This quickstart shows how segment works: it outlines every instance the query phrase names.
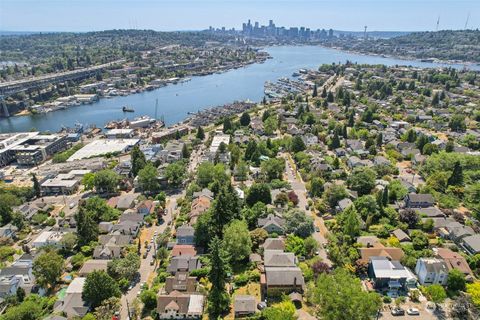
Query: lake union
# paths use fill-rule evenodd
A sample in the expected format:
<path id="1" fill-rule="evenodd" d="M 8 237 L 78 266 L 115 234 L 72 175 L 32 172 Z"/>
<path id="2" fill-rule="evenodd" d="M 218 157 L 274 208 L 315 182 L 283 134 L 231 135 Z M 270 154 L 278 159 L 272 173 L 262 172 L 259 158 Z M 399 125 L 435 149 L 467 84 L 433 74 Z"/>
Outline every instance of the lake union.
<path id="1" fill-rule="evenodd" d="M 131 119 L 143 115 L 155 116 L 155 105 L 158 98 L 158 118 L 163 117 L 167 125 L 181 121 L 187 117 L 189 112 L 194 112 L 210 107 L 221 105 L 238 100 L 245 100 L 260 101 L 264 95 L 264 81 L 273 81 L 283 77 L 291 77 L 292 73 L 302 68 L 311 69 L 316 69 L 322 64 L 353 62 L 363 64 L 408 65 L 422 67 L 428 67 L 449 66 L 462 69 L 463 65 L 441 64 L 366 55 L 355 54 L 317 46 L 282 46 L 265 48 L 273 58 L 262 64 L 255 64 L 223 73 L 204 76 L 194 77 L 188 82 L 163 87 L 155 90 L 127 96 L 102 99 L 98 102 L 90 105 L 73 106 L 67 109 L 36 115 L 5 118 L 0 120 L 0 132 L 28 131 L 34 128 L 41 131 L 58 131 L 63 126 L 72 127 L 77 122 L 87 125 L 95 125 L 102 128 L 109 121 L 127 118 Z M 132 107 L 136 113 L 124 113 L 121 108 L 126 105 Z M 479 65 L 471 65 L 469 68 L 480 69 Z"/>

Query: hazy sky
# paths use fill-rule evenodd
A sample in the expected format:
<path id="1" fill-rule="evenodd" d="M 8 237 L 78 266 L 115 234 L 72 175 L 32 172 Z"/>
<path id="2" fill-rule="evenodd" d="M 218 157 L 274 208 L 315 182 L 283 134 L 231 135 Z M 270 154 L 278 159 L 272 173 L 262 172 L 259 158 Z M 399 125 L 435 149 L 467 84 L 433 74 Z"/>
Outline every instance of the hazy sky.
<path id="1" fill-rule="evenodd" d="M 277 26 L 304 26 L 312 28 L 332 28 L 340 30 L 363 30 L 363 26 L 367 25 L 369 30 L 400 30 L 404 31 L 427 30 L 435 30 L 438 16 L 440 19 L 439 29 L 463 29 L 470 13 L 468 28 L 480 28 L 480 0 L 0 0 L 0 30 L 19 31 L 81 31 L 129 28 L 136 28 L 160 30 L 194 30 L 205 29 L 211 25 L 215 27 L 240 28 L 242 23 L 248 19 L 267 25 L 269 19 L 273 19 Z"/>

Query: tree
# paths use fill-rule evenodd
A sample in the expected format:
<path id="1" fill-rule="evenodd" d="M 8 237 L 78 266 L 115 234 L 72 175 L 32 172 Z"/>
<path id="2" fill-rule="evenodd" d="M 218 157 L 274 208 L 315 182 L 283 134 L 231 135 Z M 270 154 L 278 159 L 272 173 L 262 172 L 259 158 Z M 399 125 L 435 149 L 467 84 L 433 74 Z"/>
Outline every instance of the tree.
<path id="1" fill-rule="evenodd" d="M 277 116 L 269 116 L 264 122 L 264 131 L 266 135 L 272 135 L 278 127 L 278 121 L 276 117 Z"/>
<path id="2" fill-rule="evenodd" d="M 413 230 L 410 234 L 410 235 L 412 242 L 413 248 L 416 250 L 420 250 L 428 248 L 429 243 L 427 235 L 423 232 L 419 230 Z"/>
<path id="3" fill-rule="evenodd" d="M 75 233 L 70 232 L 66 234 L 65 234 L 61 240 L 60 243 L 63 248 L 68 252 L 72 252 L 78 240 L 78 239 Z"/>
<path id="4" fill-rule="evenodd" d="M 248 229 L 247 223 L 245 221 L 237 220 L 233 220 L 224 230 L 224 247 L 229 253 L 232 260 L 238 262 L 246 260 L 249 256 L 251 252 L 252 243 Z"/>
<path id="5" fill-rule="evenodd" d="M 229 269 L 229 260 L 227 252 L 223 247 L 222 241 L 218 237 L 214 237 L 211 241 L 209 246 L 211 257 L 211 268 L 208 277 L 209 280 L 212 285 L 208 297 L 208 310 L 210 319 L 216 319 L 228 310 L 230 299 L 225 287 Z"/>
<path id="6" fill-rule="evenodd" d="M 354 169 L 353 173 L 349 176 L 347 182 L 351 189 L 358 192 L 359 195 L 369 194 L 375 186 L 376 173 L 372 169 L 365 167 L 359 168 Z"/>
<path id="7" fill-rule="evenodd" d="M 40 197 L 41 193 L 40 184 L 35 173 L 32 173 L 31 176 L 31 180 L 33 184 L 33 190 L 36 197 Z"/>
<path id="8" fill-rule="evenodd" d="M 197 129 L 196 138 L 200 140 L 204 140 L 205 136 L 204 130 L 200 125 Z"/>
<path id="9" fill-rule="evenodd" d="M 23 302 L 18 305 L 7 308 L 5 313 L 1 317 L 2 320 L 34 320 L 41 319 L 44 314 L 44 311 L 42 307 L 47 303 L 42 299 L 45 299 L 35 294 L 31 294 Z"/>
<path id="10" fill-rule="evenodd" d="M 382 204 L 385 208 L 388 205 L 389 201 L 388 186 L 385 186 L 385 187 L 382 193 Z"/>
<path id="11" fill-rule="evenodd" d="M 188 148 L 187 144 L 183 144 L 182 151 L 182 158 L 184 159 L 188 159 L 190 156 L 190 152 Z"/>
<path id="12" fill-rule="evenodd" d="M 157 303 L 157 299 L 155 291 L 151 290 L 143 290 L 140 295 L 140 299 L 144 304 L 146 309 L 147 309 L 151 310 L 155 308 Z"/>
<path id="13" fill-rule="evenodd" d="M 473 303 L 478 307 L 480 307 L 480 281 L 475 281 L 474 283 L 468 284 L 465 286 L 467 287 L 467 291 L 465 292 L 471 296 L 472 300 Z"/>
<path id="14" fill-rule="evenodd" d="M 305 238 L 311 235 L 314 231 L 313 219 L 307 216 L 304 211 L 297 209 L 291 209 L 284 214 L 285 224 L 284 228 L 286 233 L 292 233 L 302 238 Z"/>
<path id="15" fill-rule="evenodd" d="M 281 180 L 282 178 L 283 173 L 285 170 L 285 162 L 283 158 L 272 158 L 262 162 L 261 167 L 261 171 L 265 176 L 267 180 L 267 181 L 271 181 L 275 179 L 277 179 Z"/>
<path id="16" fill-rule="evenodd" d="M 245 127 L 249 125 L 251 120 L 249 115 L 248 112 L 244 112 L 241 116 L 240 118 L 240 122 L 241 126 L 244 126 Z"/>
<path id="17" fill-rule="evenodd" d="M 63 257 L 53 250 L 48 249 L 41 253 L 34 261 L 32 271 L 36 278 L 37 283 L 44 288 L 48 288 L 48 286 L 54 287 L 61 275 L 63 271 L 64 261 Z"/>
<path id="18" fill-rule="evenodd" d="M 315 82 L 312 94 L 312 97 L 317 97 L 318 94 L 317 89 L 318 91 L 317 86 L 317 85 Z"/>
<path id="19" fill-rule="evenodd" d="M 318 177 L 312 177 L 310 183 L 310 193 L 312 197 L 320 197 L 322 194 L 324 190 L 324 186 L 325 182 L 322 178 Z"/>
<path id="20" fill-rule="evenodd" d="M 258 249 L 261 244 L 268 238 L 268 233 L 265 229 L 261 228 L 256 228 L 250 232 L 250 236 L 252 243 L 252 249 L 254 250 Z"/>
<path id="21" fill-rule="evenodd" d="M 331 184 L 325 191 L 323 195 L 323 197 L 330 207 L 334 207 L 339 203 L 337 202 L 349 196 L 344 186 L 343 185 Z"/>
<path id="22" fill-rule="evenodd" d="M 301 137 L 297 135 L 298 136 L 294 136 L 291 143 L 291 148 L 290 148 L 293 153 L 295 153 L 303 151 L 306 149 L 306 146 L 304 142 Z"/>
<path id="23" fill-rule="evenodd" d="M 335 130 L 334 135 L 330 142 L 330 149 L 336 149 L 340 147 L 340 140 L 337 131 L 336 132 Z"/>
<path id="24" fill-rule="evenodd" d="M 314 262 L 311 267 L 314 274 L 314 278 L 317 279 L 320 274 L 325 273 L 329 273 L 330 271 L 330 266 L 326 263 L 320 260 L 318 260 Z"/>
<path id="25" fill-rule="evenodd" d="M 287 252 L 291 252 L 295 254 L 297 256 L 305 256 L 306 254 L 305 241 L 301 238 L 295 235 L 291 234 L 289 235 L 288 235 L 286 240 L 285 243 L 285 249 Z"/>
<path id="26" fill-rule="evenodd" d="M 277 320 L 281 319 L 284 320 L 297 320 L 296 312 L 296 308 L 293 302 L 286 299 L 281 302 L 274 304 L 271 306 L 264 309 L 261 313 L 260 319 L 265 320 Z"/>
<path id="27" fill-rule="evenodd" d="M 433 284 L 425 288 L 425 292 L 429 300 L 435 303 L 435 304 L 442 303 L 447 297 L 446 291 L 445 290 L 441 285 L 437 284 Z"/>
<path id="28" fill-rule="evenodd" d="M 465 276 L 462 272 L 457 269 L 453 269 L 449 271 L 447 281 L 447 286 L 450 291 L 456 292 L 461 291 L 465 291 L 466 287 L 466 283 Z"/>
<path id="29" fill-rule="evenodd" d="M 174 186 L 179 186 L 183 181 L 185 173 L 185 167 L 180 161 L 169 164 L 165 169 L 165 175 L 168 181 L 168 183 Z"/>
<path id="30" fill-rule="evenodd" d="M 247 204 L 251 207 L 252 206 L 257 202 L 261 202 L 265 204 L 270 204 L 272 200 L 271 197 L 270 188 L 268 184 L 260 183 L 254 183 L 249 189 L 245 200 Z"/>
<path id="31" fill-rule="evenodd" d="M 233 129 L 233 125 L 230 118 L 229 117 L 225 117 L 223 123 L 223 133 L 230 133 Z"/>
<path id="32" fill-rule="evenodd" d="M 197 181 L 196 179 L 198 185 L 203 188 L 207 188 L 212 182 L 217 181 L 221 183 L 226 183 L 229 179 L 224 165 L 220 163 L 215 165 L 212 163 L 207 161 L 201 163 L 198 168 L 197 173 Z"/>
<path id="33" fill-rule="evenodd" d="M 249 169 L 247 165 L 244 161 L 240 161 L 236 167 L 235 170 L 235 179 L 238 181 L 243 181 L 247 180 L 249 172 Z"/>
<path id="34" fill-rule="evenodd" d="M 20 303 L 24 301 L 26 294 L 25 290 L 21 287 L 18 287 L 16 293 L 16 297 L 18 302 L 20 302 Z"/>
<path id="35" fill-rule="evenodd" d="M 380 297 L 377 293 L 364 291 L 363 290 L 359 279 L 351 275 L 344 269 L 338 269 L 332 274 L 323 273 L 319 275 L 312 293 L 312 302 L 318 305 L 318 311 L 321 318 L 325 320 L 361 320 L 374 318 L 382 304 Z"/>
<path id="36" fill-rule="evenodd" d="M 326 101 L 330 103 L 332 103 L 334 101 L 334 97 L 332 92 L 330 91 L 328 91 L 327 97 Z"/>
<path id="37" fill-rule="evenodd" d="M 461 165 L 459 161 L 456 161 L 454 165 L 452 173 L 448 180 L 447 185 L 450 186 L 450 185 L 457 186 L 462 186 L 463 184 L 463 170 Z"/>
<path id="38" fill-rule="evenodd" d="M 411 209 L 404 209 L 399 211 L 399 220 L 402 222 L 407 224 L 409 228 L 415 228 L 419 221 L 419 216 L 415 210 Z"/>
<path id="39" fill-rule="evenodd" d="M 120 182 L 120 177 L 117 173 L 112 170 L 108 169 L 105 169 L 100 171 L 95 174 L 94 183 L 97 192 L 102 193 L 111 193 L 115 192 L 119 182 Z"/>
<path id="40" fill-rule="evenodd" d="M 84 185 L 84 189 L 87 190 L 91 190 L 94 188 L 95 184 L 94 185 L 95 177 L 95 173 L 90 172 L 85 174 L 82 179 L 82 184 Z"/>
<path id="41" fill-rule="evenodd" d="M 104 271 L 100 270 L 101 271 L 94 271 L 87 275 L 83 289 L 82 297 L 85 302 L 90 303 L 94 307 L 100 306 L 102 302 L 112 297 L 120 297 L 121 293 L 118 285 L 115 280 L 111 277 Z"/>
<path id="42" fill-rule="evenodd" d="M 214 234 L 220 238 L 222 238 L 223 234 L 223 230 L 225 226 L 231 222 L 231 221 L 240 217 L 240 206 L 238 197 L 236 192 L 230 184 L 221 186 L 216 198 L 213 204 L 210 224 Z"/>
<path id="43" fill-rule="evenodd" d="M 316 254 L 317 249 L 318 251 L 318 243 L 311 235 L 304 240 L 304 244 L 305 250 L 307 257 L 314 257 Z"/>
<path id="44" fill-rule="evenodd" d="M 456 320 L 475 320 L 480 318 L 480 313 L 473 303 L 472 298 L 468 295 L 460 293 L 459 297 L 456 298 L 451 308 L 450 317 Z"/>
<path id="45" fill-rule="evenodd" d="M 108 263 L 107 271 L 109 275 L 113 278 L 117 280 L 126 279 L 130 281 L 133 280 L 138 271 L 140 267 L 140 257 L 135 253 L 129 252 L 124 258 L 120 258 L 114 259 Z"/>
<path id="46" fill-rule="evenodd" d="M 141 189 L 146 193 L 150 194 L 157 193 L 160 189 L 160 184 L 157 177 L 158 175 L 156 167 L 150 162 L 143 167 L 143 168 L 138 171 L 138 182 Z"/>
<path id="47" fill-rule="evenodd" d="M 98 224 L 95 218 L 95 213 L 90 211 L 84 206 L 80 206 L 78 211 L 75 215 L 75 220 L 77 224 L 77 230 L 78 242 L 79 246 L 88 245 L 92 241 L 97 241 L 99 232 Z"/>
<path id="48" fill-rule="evenodd" d="M 464 132 L 466 129 L 465 117 L 463 115 L 459 114 L 455 114 L 450 118 L 449 125 L 450 129 L 453 131 L 455 131 Z"/>
<path id="49" fill-rule="evenodd" d="M 349 236 L 353 239 L 360 234 L 361 223 L 359 214 L 354 205 L 351 205 L 341 213 L 337 217 L 337 222 L 341 227 L 343 233 Z"/>
<path id="50" fill-rule="evenodd" d="M 8 223 L 12 220 L 13 215 L 13 211 L 10 205 L 2 201 L 0 201 L 0 225 L 2 225 L 2 226 Z"/>
<path id="51" fill-rule="evenodd" d="M 133 176 L 137 176 L 138 172 L 146 166 L 147 162 L 144 154 L 140 149 L 138 145 L 136 145 L 132 148 L 131 157 L 132 167 L 131 171 Z"/>

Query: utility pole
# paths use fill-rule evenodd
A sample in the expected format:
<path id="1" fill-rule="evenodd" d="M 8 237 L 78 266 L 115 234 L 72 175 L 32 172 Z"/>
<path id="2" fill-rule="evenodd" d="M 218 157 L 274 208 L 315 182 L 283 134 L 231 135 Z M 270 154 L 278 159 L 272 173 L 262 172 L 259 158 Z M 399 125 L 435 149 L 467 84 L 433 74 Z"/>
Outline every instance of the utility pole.
<path id="1" fill-rule="evenodd" d="M 470 11 L 467 16 L 467 17 L 464 28 L 466 31 L 467 27 L 469 21 L 470 15 Z"/>
<path id="2" fill-rule="evenodd" d="M 364 26 L 364 38 L 366 41 L 367 37 L 367 26 Z"/>

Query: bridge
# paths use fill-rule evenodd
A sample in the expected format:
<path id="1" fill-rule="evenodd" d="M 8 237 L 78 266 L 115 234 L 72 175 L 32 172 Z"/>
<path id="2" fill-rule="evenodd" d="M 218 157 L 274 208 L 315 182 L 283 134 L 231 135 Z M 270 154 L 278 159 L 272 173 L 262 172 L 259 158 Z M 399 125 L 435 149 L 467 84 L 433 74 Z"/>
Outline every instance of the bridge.
<path id="1" fill-rule="evenodd" d="M 8 109 L 4 101 L 4 97 L 27 90 L 41 88 L 50 84 L 85 79 L 96 75 L 98 71 L 101 71 L 116 64 L 123 63 L 127 60 L 121 59 L 115 61 L 86 68 L 50 74 L 18 80 L 0 83 L 0 102 L 1 106 L 0 113 L 2 110 L 5 117 L 9 117 Z"/>

